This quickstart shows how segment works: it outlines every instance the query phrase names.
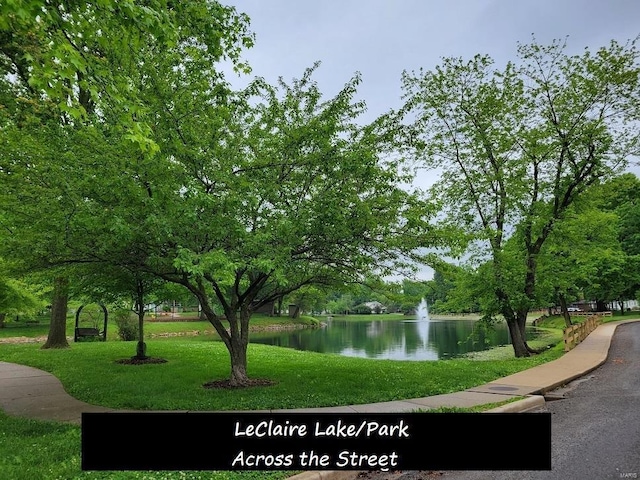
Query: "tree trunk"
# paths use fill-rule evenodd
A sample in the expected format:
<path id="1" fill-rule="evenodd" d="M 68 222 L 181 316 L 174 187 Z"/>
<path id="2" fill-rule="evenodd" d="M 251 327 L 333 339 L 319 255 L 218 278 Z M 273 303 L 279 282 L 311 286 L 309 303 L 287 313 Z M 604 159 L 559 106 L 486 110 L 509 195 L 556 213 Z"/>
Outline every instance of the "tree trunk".
<path id="1" fill-rule="evenodd" d="M 6 313 L 0 313 L 0 328 L 5 328 L 5 321 Z"/>
<path id="2" fill-rule="evenodd" d="M 520 327 L 516 319 L 507 322 L 515 357 L 528 357 L 531 353 L 526 343 L 526 338 L 524 334 L 524 330 Z"/>
<path id="3" fill-rule="evenodd" d="M 566 297 L 563 295 L 559 295 L 559 302 L 561 307 L 561 311 L 565 320 L 565 323 L 567 327 L 571 326 L 572 325 L 572 321 L 567 307 Z"/>
<path id="4" fill-rule="evenodd" d="M 249 325 L 250 313 L 246 308 L 241 307 L 239 312 L 230 310 L 225 312 L 230 326 L 230 336 L 228 344 L 225 342 L 229 351 L 231 363 L 230 384 L 238 387 L 250 385 L 247 371 L 248 323 Z"/>
<path id="5" fill-rule="evenodd" d="M 624 315 L 625 314 L 624 309 L 624 300 L 618 300 L 618 304 L 620 308 L 621 314 L 622 315 Z"/>
<path id="6" fill-rule="evenodd" d="M 148 358 L 146 355 L 146 344 L 144 341 L 144 306 L 140 307 L 142 308 L 138 308 L 137 315 L 138 313 L 138 328 L 139 338 L 137 343 L 136 352 L 136 358 L 143 360 Z"/>
<path id="7" fill-rule="evenodd" d="M 510 305 L 508 296 L 502 289 L 498 288 L 495 293 L 500 303 L 500 310 L 507 323 L 514 352 L 515 357 L 525 357 L 530 356 L 530 350 L 526 343 L 525 331 L 527 311 L 521 312 L 514 311 Z"/>
<path id="8" fill-rule="evenodd" d="M 69 346 L 66 336 L 66 321 L 68 297 L 68 279 L 64 277 L 56 277 L 54 280 L 54 286 L 51 315 L 50 327 L 47 340 L 42 347 L 43 349 L 56 348 L 68 348 Z"/>
<path id="9" fill-rule="evenodd" d="M 515 312 L 503 303 L 502 312 L 507 324 L 515 357 L 528 357 L 532 353 L 526 342 L 525 330 L 526 326 L 526 316 L 527 312 Z"/>
<path id="10" fill-rule="evenodd" d="M 246 305 L 241 305 L 239 313 L 240 319 L 240 330 L 231 330 L 234 334 L 231 339 L 231 344 L 232 348 L 231 355 L 231 375 L 230 384 L 239 387 L 249 385 L 249 375 L 247 375 L 247 348 L 249 344 L 249 321 L 251 318 L 251 312 Z M 233 318 L 237 318 L 235 314 Z"/>
<path id="11" fill-rule="evenodd" d="M 203 313 L 221 338 L 229 353 L 231 368 L 229 380 L 230 385 L 240 387 L 249 385 L 249 380 L 247 372 L 248 325 L 250 314 L 248 311 L 239 311 L 231 306 L 227 305 L 225 309 L 225 316 L 228 322 L 229 328 L 228 332 L 220 318 L 215 313 L 211 307 L 205 295 L 201 295 L 200 291 L 194 289 L 201 303 Z"/>
<path id="12" fill-rule="evenodd" d="M 250 386 L 250 382 L 247 373 L 247 349 L 249 341 L 249 322 L 252 312 L 246 305 L 251 304 L 252 298 L 245 298 L 244 306 L 235 301 L 227 303 L 221 295 L 219 295 L 229 327 L 228 331 L 219 317 L 211 307 L 209 300 L 203 288 L 187 285 L 199 300 L 203 313 L 219 335 L 229 352 L 231 365 L 229 381 L 230 385 L 238 387 Z"/>
<path id="13" fill-rule="evenodd" d="M 230 354 L 231 364 L 230 385 L 240 387 L 249 385 L 249 379 L 247 373 L 247 343 L 243 342 L 240 338 L 232 338 Z"/>
<path id="14" fill-rule="evenodd" d="M 138 339 L 135 359 L 144 360 L 148 358 L 146 355 L 146 344 L 144 341 L 144 316 L 145 312 L 144 303 L 144 286 L 140 280 L 137 286 L 136 299 L 136 303 L 135 307 L 138 318 Z"/>

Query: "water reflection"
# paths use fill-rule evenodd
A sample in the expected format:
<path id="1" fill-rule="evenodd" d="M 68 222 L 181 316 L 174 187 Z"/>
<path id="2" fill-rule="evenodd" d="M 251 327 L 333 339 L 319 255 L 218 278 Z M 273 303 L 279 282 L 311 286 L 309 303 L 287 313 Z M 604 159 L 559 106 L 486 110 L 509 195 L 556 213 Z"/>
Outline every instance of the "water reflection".
<path id="1" fill-rule="evenodd" d="M 439 320 L 421 321 L 414 319 L 392 320 L 350 321 L 333 319 L 325 328 L 279 332 L 257 333 L 251 335 L 251 342 L 274 345 L 308 351 L 339 354 L 349 356 L 382 359 L 409 360 L 437 360 L 455 357 L 468 352 L 485 350 L 494 346 L 509 344 L 509 334 L 505 324 L 501 324 L 489 331 L 474 329 L 475 322 L 471 320 Z M 528 333 L 528 338 L 533 338 L 537 334 L 532 328 Z"/>

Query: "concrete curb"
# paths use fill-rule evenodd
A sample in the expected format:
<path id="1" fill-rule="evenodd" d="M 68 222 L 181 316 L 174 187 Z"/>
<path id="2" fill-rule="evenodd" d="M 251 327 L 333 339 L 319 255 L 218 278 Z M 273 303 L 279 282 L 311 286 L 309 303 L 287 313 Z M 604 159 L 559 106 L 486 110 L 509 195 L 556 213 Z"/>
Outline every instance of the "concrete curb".
<path id="1" fill-rule="evenodd" d="M 538 409 L 544 407 L 546 402 L 544 396 L 540 395 L 531 395 L 523 399 L 500 406 L 483 412 L 484 413 L 520 413 Z"/>
<path id="2" fill-rule="evenodd" d="M 526 398 L 498 407 L 482 412 L 485 413 L 520 413 L 538 409 L 544 407 L 546 403 L 544 396 L 540 395 L 531 395 Z M 357 478 L 359 471 L 306 471 L 288 478 L 287 480 L 353 480 Z"/>
<path id="3" fill-rule="evenodd" d="M 355 479 L 360 471 L 307 471 L 288 478 L 288 480 L 351 480 Z"/>

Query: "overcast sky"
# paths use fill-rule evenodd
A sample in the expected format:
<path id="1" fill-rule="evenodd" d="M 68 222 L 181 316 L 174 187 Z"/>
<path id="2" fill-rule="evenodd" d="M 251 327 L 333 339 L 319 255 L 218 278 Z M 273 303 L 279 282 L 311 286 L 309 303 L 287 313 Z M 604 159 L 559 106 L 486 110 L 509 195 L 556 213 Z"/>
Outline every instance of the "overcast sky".
<path id="1" fill-rule="evenodd" d="M 332 96 L 357 72 L 363 74 L 358 96 L 368 105 L 366 121 L 401 105 L 401 75 L 404 70 L 433 69 L 446 56 L 469 58 L 479 53 L 490 55 L 499 64 L 516 59 L 517 42 L 530 43 L 533 34 L 539 43 L 568 38 L 567 53 L 578 53 L 586 47 L 593 49 L 606 45 L 613 39 L 623 43 L 640 35 L 640 0 L 221 0 L 251 17 L 251 30 L 256 34 L 256 44 L 243 55 L 252 68 L 252 76 L 262 76 L 272 85 L 281 76 L 287 81 L 301 76 L 305 69 L 320 60 L 321 65 L 314 75 L 324 96 Z M 436 177 L 423 172 L 417 181 L 426 186 Z M 247 82 L 229 77 L 239 87 Z"/>
<path id="2" fill-rule="evenodd" d="M 358 92 L 367 103 L 372 118 L 400 104 L 400 80 L 403 70 L 431 69 L 440 63 L 441 57 L 454 56 L 469 58 L 478 53 L 489 54 L 499 63 L 515 60 L 517 42 L 529 43 L 532 33 L 541 44 L 568 37 L 569 52 L 579 52 L 585 47 L 596 48 L 607 44 L 613 39 L 623 42 L 640 35 L 640 0 L 221 0 L 250 16 L 252 30 L 256 35 L 256 45 L 245 53 L 245 57 L 253 69 L 252 73 L 274 83 L 280 75 L 286 80 L 301 76 L 305 68 L 320 60 L 321 66 L 314 76 L 326 96 L 335 93 L 358 71 L 364 78 Z"/>

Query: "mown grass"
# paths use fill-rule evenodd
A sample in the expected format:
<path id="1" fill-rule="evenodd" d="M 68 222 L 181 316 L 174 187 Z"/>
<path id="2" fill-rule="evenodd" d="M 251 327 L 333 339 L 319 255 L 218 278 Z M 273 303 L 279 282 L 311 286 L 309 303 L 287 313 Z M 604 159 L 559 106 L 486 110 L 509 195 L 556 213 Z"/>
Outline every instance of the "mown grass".
<path id="1" fill-rule="evenodd" d="M 164 471 L 160 472 L 146 471 L 81 471 L 81 434 L 79 426 L 69 424 L 12 417 L 0 412 L 0 478 L 15 480 L 76 480 L 131 480 L 135 479 L 154 480 L 193 480 L 200 479 L 223 480 L 280 480 L 290 477 L 294 472 L 273 471 L 269 472 L 259 471 L 251 472 L 213 471 L 201 472 L 196 471 L 182 472 Z M 104 455 L 117 456 L 120 449 L 135 448 L 135 442 L 127 440 L 127 435 L 136 436 L 137 432 L 123 432 L 122 437 L 112 439 Z"/>
<path id="2" fill-rule="evenodd" d="M 432 362 L 408 362 L 351 358 L 259 345 L 249 345 L 249 376 L 269 378 L 277 382 L 274 386 L 232 390 L 203 389 L 203 383 L 215 378 L 226 378 L 229 370 L 228 354 L 222 343 L 201 337 L 148 341 L 148 354 L 168 359 L 168 363 L 147 365 L 119 365 L 115 360 L 133 355 L 134 342 L 74 343 L 69 349 L 41 350 L 39 344 L 12 344 L 0 346 L 0 360 L 29 365 L 49 371 L 58 376 L 69 393 L 85 402 L 118 408 L 152 410 L 253 410 L 340 405 L 419 397 L 464 389 L 558 357 L 562 350 L 553 349 L 538 357 L 495 361 L 455 360 Z M 278 480 L 291 476 L 296 472 L 84 472 L 80 470 L 80 432 L 77 426 L 15 418 L 0 414 L 0 478 L 31 479 L 155 479 Z M 113 440 L 113 446 L 104 454 L 117 455 L 120 448 L 135 448 L 135 432 L 123 432 L 122 437 Z"/>

